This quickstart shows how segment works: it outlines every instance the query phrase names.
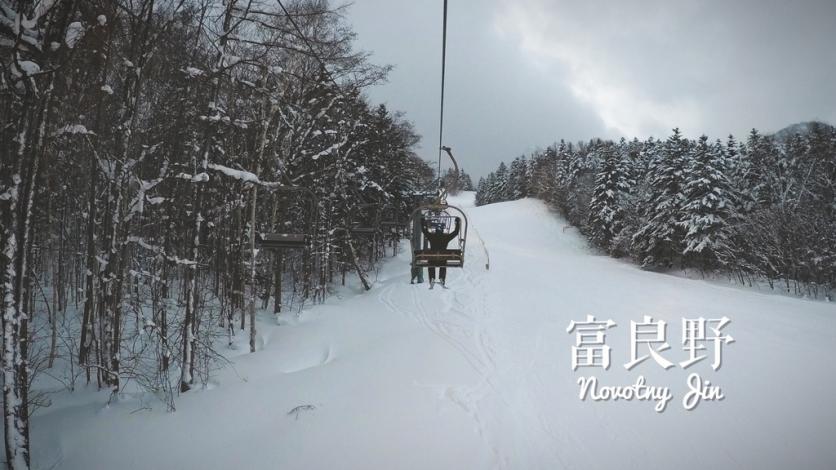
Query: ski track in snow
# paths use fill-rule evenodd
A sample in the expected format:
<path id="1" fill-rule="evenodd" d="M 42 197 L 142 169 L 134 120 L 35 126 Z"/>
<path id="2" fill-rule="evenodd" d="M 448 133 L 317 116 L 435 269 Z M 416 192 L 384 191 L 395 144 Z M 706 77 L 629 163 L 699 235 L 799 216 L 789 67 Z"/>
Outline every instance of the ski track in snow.
<path id="1" fill-rule="evenodd" d="M 498 446 L 492 442 L 482 417 L 487 415 L 479 411 L 479 402 L 485 399 L 487 394 L 496 392 L 491 380 L 496 374 L 495 352 L 490 342 L 490 336 L 485 327 L 485 320 L 491 316 L 485 301 L 487 295 L 481 281 L 481 275 L 474 276 L 470 266 L 481 264 L 475 260 L 469 258 L 461 279 L 452 280 L 457 276 L 457 269 L 448 269 L 448 276 L 451 280 L 447 289 L 437 286 L 430 291 L 427 283 L 415 284 L 405 284 L 406 276 L 389 279 L 379 295 L 379 300 L 389 311 L 413 319 L 456 350 L 482 379 L 473 387 L 444 385 L 443 397 L 462 409 L 474 422 L 476 429 L 493 453 L 499 468 L 505 468 L 506 459 L 500 454 Z M 410 298 L 407 307 L 400 306 L 393 298 Z M 407 254 L 403 257 L 408 258 L 408 250 L 402 250 Z"/>
<path id="2" fill-rule="evenodd" d="M 537 388 L 542 389 L 543 385 L 531 372 L 538 357 L 534 354 L 525 366 L 509 361 L 500 368 L 496 358 L 497 354 L 494 334 L 489 326 L 498 313 L 491 307 L 489 290 L 486 285 L 485 255 L 474 242 L 469 248 L 467 264 L 460 270 L 448 268 L 448 289 L 436 288 L 429 290 L 426 283 L 412 285 L 404 283 L 405 278 L 397 278 L 398 283 L 390 282 L 380 293 L 379 299 L 391 312 L 411 317 L 458 351 L 482 379 L 474 386 L 445 386 L 444 397 L 458 406 L 471 417 L 479 434 L 493 454 L 495 467 L 501 469 L 512 468 L 512 463 L 524 460 L 526 455 L 534 455 L 545 450 L 559 463 L 561 455 L 554 447 L 561 439 L 534 407 L 517 405 L 538 403 L 535 398 L 526 393 L 531 387 L 519 387 L 519 384 L 534 380 Z M 402 290 L 409 290 L 409 307 L 399 307 L 393 299 L 402 297 Z M 505 455 L 509 437 L 524 440 L 511 446 L 512 455 Z M 504 416 L 497 416 L 498 410 L 503 412 Z"/>

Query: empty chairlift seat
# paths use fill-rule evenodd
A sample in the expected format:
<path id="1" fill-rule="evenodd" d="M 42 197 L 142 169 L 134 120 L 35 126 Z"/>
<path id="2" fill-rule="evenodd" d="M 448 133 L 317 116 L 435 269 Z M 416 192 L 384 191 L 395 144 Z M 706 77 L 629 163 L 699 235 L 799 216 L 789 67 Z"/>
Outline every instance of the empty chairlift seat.
<path id="1" fill-rule="evenodd" d="M 262 248 L 269 249 L 300 249 L 305 247 L 308 241 L 307 235 L 294 233 L 264 233 L 258 235 L 256 239 L 256 245 Z"/>
<path id="2" fill-rule="evenodd" d="M 374 227 L 354 226 L 351 228 L 351 232 L 356 235 L 374 235 L 379 232 L 379 228 Z"/>
<path id="3" fill-rule="evenodd" d="M 376 203 L 359 204 L 352 215 L 352 220 L 350 226 L 350 231 L 353 235 L 360 236 L 374 236 L 381 232 L 380 227 L 380 204 Z"/>

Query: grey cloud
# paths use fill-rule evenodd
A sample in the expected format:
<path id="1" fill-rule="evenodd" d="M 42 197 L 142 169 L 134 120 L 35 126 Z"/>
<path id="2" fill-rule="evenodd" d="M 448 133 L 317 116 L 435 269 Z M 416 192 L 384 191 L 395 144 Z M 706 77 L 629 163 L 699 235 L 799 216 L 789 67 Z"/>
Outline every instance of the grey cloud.
<path id="1" fill-rule="evenodd" d="M 448 75 L 444 142 L 453 147 L 465 167 L 478 176 L 490 171 L 500 161 L 549 144 L 559 137 L 575 140 L 596 137 L 666 135 L 671 126 L 681 126 L 689 136 L 704 133 L 718 137 L 731 132 L 741 135 L 753 126 L 769 132 L 790 123 L 817 118 L 836 122 L 836 25 L 836 2 L 825 0 L 787 2 L 776 0 L 710 1 L 575 1 L 518 0 L 514 2 L 450 0 L 448 31 Z M 436 160 L 441 33 L 441 1 L 357 0 L 347 15 L 358 33 L 358 47 L 373 52 L 373 60 L 396 65 L 388 84 L 369 91 L 371 99 L 405 111 L 424 138 L 420 154 L 428 160 Z"/>

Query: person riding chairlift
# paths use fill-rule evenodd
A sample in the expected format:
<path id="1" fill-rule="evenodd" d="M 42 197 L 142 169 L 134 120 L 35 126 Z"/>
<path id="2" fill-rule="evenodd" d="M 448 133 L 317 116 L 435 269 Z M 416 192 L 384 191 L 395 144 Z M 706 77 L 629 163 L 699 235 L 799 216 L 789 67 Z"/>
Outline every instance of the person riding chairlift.
<path id="1" fill-rule="evenodd" d="M 443 223 L 439 223 L 433 224 L 433 229 L 431 232 L 426 219 L 422 220 L 422 231 L 425 237 L 429 242 L 431 250 L 440 252 L 447 249 L 448 243 L 457 236 L 460 230 L 461 220 L 458 216 L 455 219 L 455 230 L 449 234 L 444 232 L 445 227 Z M 429 288 L 432 289 L 435 281 L 436 275 L 435 267 L 431 264 L 428 268 L 429 282 Z M 446 280 L 446 261 L 439 268 L 439 276 L 441 284 L 444 288 Z"/>

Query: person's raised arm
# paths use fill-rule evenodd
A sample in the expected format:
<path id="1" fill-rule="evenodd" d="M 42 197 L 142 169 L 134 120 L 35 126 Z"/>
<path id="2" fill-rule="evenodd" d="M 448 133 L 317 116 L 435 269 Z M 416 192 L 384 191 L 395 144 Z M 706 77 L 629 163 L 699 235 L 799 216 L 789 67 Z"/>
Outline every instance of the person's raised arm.
<path id="1" fill-rule="evenodd" d="M 455 239 L 458 234 L 460 230 L 460 218 L 456 217 L 455 222 L 455 227 L 454 231 L 450 232 L 451 233 L 445 235 L 445 243 L 448 243 L 454 239 Z"/>
<path id="2" fill-rule="evenodd" d="M 452 235 L 451 239 L 458 235 L 460 231 L 461 225 L 461 220 L 458 216 L 455 219 L 455 228 L 453 232 L 450 234 Z"/>

